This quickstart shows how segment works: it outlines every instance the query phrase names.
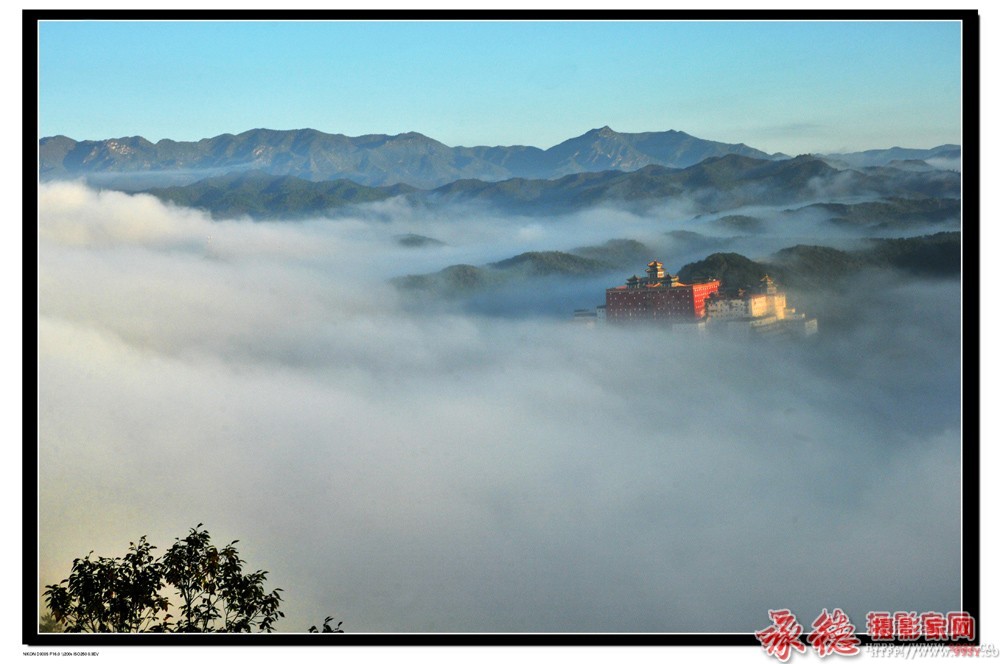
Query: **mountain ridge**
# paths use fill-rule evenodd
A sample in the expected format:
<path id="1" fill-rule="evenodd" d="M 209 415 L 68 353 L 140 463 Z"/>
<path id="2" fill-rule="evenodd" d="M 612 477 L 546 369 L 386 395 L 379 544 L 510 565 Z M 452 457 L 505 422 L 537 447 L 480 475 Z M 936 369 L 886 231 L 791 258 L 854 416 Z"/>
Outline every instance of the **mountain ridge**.
<path id="1" fill-rule="evenodd" d="M 643 208 L 668 200 L 682 198 L 700 211 L 718 211 L 748 205 L 780 205 L 813 203 L 823 188 L 859 195 L 901 198 L 958 198 L 960 191 L 960 175 L 945 171 L 910 171 L 885 167 L 872 171 L 839 171 L 818 158 L 803 156 L 778 162 L 732 154 L 711 158 L 681 170 L 651 164 L 630 173 L 616 170 L 568 174 L 556 179 L 513 178 L 497 182 L 464 178 L 433 189 L 417 189 L 403 184 L 374 188 L 344 179 L 314 182 L 290 175 L 272 175 L 260 170 L 232 173 L 188 185 L 143 190 L 167 202 L 206 210 L 214 217 L 223 218 L 246 215 L 258 218 L 294 218 L 306 215 L 324 215 L 353 204 L 372 202 L 402 196 L 413 205 L 432 206 L 454 203 L 485 205 L 526 215 L 558 214 L 605 204 Z M 857 216 L 846 209 L 841 212 L 845 224 L 851 223 Z M 952 208 L 942 207 L 942 214 L 949 214 Z"/>
<path id="2" fill-rule="evenodd" d="M 945 231 L 931 234 L 904 238 L 870 238 L 857 248 L 846 250 L 820 245 L 796 245 L 782 248 L 765 258 L 755 260 L 736 252 L 714 252 L 701 259 L 684 265 L 677 273 L 682 282 L 693 282 L 710 278 L 720 279 L 724 289 L 750 288 L 765 275 L 770 275 L 788 287 L 808 291 L 823 291 L 845 287 L 852 275 L 863 269 L 904 271 L 914 276 L 927 278 L 956 277 L 961 274 L 961 232 Z M 396 277 L 390 281 L 395 288 L 414 295 L 427 294 L 446 299 L 462 299 L 491 288 L 501 287 L 515 281 L 550 277 L 581 278 L 616 274 L 626 267 L 640 266 L 652 255 L 648 247 L 634 240 L 616 239 L 597 246 L 580 247 L 570 251 L 532 251 L 480 266 L 464 264 L 451 265 L 433 273 Z"/>
<path id="3" fill-rule="evenodd" d="M 402 183 L 421 188 L 437 187 L 461 179 L 496 181 L 514 178 L 549 179 L 575 173 L 614 170 L 632 171 L 651 164 L 683 169 L 709 157 L 736 154 L 767 160 L 776 157 L 742 143 L 732 144 L 698 138 L 680 131 L 623 133 L 606 126 L 566 140 L 547 149 L 530 146 L 450 146 L 415 131 L 396 134 L 367 134 L 355 137 L 312 129 L 278 130 L 257 128 L 236 134 L 227 133 L 194 141 L 160 140 L 154 143 L 140 136 L 78 141 L 62 134 L 39 140 L 39 175 L 43 180 L 101 175 L 124 182 L 127 174 L 185 170 L 221 173 L 242 170 L 262 170 L 273 175 L 291 175 L 314 181 L 349 179 L 368 187 Z"/>

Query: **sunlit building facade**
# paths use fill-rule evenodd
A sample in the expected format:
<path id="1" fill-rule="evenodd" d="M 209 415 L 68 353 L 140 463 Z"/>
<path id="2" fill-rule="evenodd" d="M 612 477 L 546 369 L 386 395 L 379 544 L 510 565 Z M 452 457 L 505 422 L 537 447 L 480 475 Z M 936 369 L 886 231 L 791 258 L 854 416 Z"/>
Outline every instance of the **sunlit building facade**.
<path id="1" fill-rule="evenodd" d="M 801 336 L 810 336 L 818 330 L 817 319 L 808 317 L 787 306 L 786 294 L 778 290 L 774 281 L 766 274 L 752 291 L 740 290 L 734 293 L 716 292 L 709 297 L 706 303 L 707 322 L 711 328 L 721 331 L 730 336 L 747 337 L 791 333 Z"/>
<path id="2" fill-rule="evenodd" d="M 703 319 L 706 314 L 706 300 L 712 294 L 718 292 L 720 285 L 718 279 L 692 284 L 682 284 L 677 276 L 665 272 L 660 261 L 652 261 L 647 266 L 645 278 L 634 275 L 627 280 L 625 285 L 606 289 L 605 318 L 610 323 L 649 321 L 662 323 L 687 322 Z"/>

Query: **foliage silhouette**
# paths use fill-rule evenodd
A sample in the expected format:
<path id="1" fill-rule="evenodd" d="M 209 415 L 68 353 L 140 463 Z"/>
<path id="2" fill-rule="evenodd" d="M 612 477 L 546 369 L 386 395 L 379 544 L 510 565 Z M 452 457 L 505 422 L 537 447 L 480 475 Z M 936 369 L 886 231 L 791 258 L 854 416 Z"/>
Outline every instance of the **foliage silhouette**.
<path id="1" fill-rule="evenodd" d="M 244 572 L 244 564 L 235 547 L 236 540 L 219 549 L 211 543 L 210 535 L 199 523 L 186 537 L 177 539 L 162 557 L 156 559 L 151 552 L 155 549 L 143 536 L 137 543 L 130 543 L 128 552 L 122 558 L 92 557 L 93 552 L 74 560 L 70 576 L 58 584 L 48 585 L 43 595 L 57 627 L 69 632 L 272 632 L 276 621 L 285 615 L 279 609 L 281 588 L 265 592 L 266 571 Z M 176 618 L 168 612 L 171 606 L 169 597 L 175 597 L 179 614 Z"/>
<path id="2" fill-rule="evenodd" d="M 151 556 L 152 547 L 143 536 L 138 543 L 130 542 L 128 553 L 123 557 L 91 559 L 92 551 L 86 557 L 74 559 L 71 575 L 59 584 L 46 586 L 44 597 L 55 621 L 65 632 L 127 632 L 164 631 L 170 616 L 162 619 L 158 616 L 168 608 L 168 601 L 160 592 L 163 586 L 161 564 Z"/>
<path id="3" fill-rule="evenodd" d="M 48 612 L 41 616 L 40 616 L 38 629 L 39 633 L 57 633 L 63 631 L 61 625 L 55 619 L 51 612 Z"/>
<path id="4" fill-rule="evenodd" d="M 341 629 L 342 621 L 338 623 L 334 628 L 329 625 L 333 618 L 331 616 L 327 616 L 324 621 L 321 630 L 318 630 L 316 626 L 311 626 L 308 630 L 309 633 L 315 633 L 319 632 L 326 633 L 343 633 L 343 630 Z"/>

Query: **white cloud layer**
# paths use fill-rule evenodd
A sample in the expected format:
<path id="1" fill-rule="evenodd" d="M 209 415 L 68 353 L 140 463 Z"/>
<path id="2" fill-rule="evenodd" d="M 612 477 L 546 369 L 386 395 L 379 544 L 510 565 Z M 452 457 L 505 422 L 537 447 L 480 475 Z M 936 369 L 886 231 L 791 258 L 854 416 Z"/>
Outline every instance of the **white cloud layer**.
<path id="1" fill-rule="evenodd" d="M 824 608 L 843 608 L 859 626 L 868 610 L 944 611 L 959 608 L 959 283 L 908 281 L 890 275 L 860 286 L 839 306 L 856 308 L 856 323 L 807 345 L 749 345 L 684 341 L 650 330 L 580 329 L 560 320 L 527 315 L 487 318 L 452 311 L 414 312 L 386 281 L 460 262 L 482 263 L 533 248 L 562 248 L 663 230 L 662 219 L 584 215 L 560 221 L 432 216 L 383 206 L 383 221 L 359 218 L 299 223 L 212 222 L 198 212 L 162 206 L 154 199 L 57 184 L 41 188 L 39 230 L 39 442 L 41 583 L 64 579 L 74 556 L 118 553 L 143 533 L 162 548 L 201 521 L 219 542 L 239 538 L 243 556 L 286 592 L 284 630 L 302 630 L 332 614 L 351 632 L 612 631 L 631 632 L 750 631 L 767 625 L 767 609 L 790 607 L 809 622 Z M 439 237 L 448 245 L 417 250 L 401 248 L 392 238 L 408 231 Z"/>

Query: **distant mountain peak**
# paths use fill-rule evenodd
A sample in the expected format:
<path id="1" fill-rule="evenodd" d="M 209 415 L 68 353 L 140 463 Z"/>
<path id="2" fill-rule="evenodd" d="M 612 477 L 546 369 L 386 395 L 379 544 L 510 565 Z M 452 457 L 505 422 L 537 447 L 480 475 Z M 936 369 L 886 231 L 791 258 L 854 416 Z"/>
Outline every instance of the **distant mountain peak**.
<path id="1" fill-rule="evenodd" d="M 404 183 L 415 187 L 430 188 L 468 179 L 495 182 L 517 178 L 552 179 L 571 174 L 610 171 L 634 172 L 652 164 L 674 169 L 688 167 L 708 158 L 734 153 L 760 159 L 772 159 L 770 155 L 746 146 L 710 141 L 673 130 L 665 132 L 620 133 L 605 124 L 545 150 L 523 146 L 451 147 L 421 133 L 375 134 L 353 137 L 310 129 L 280 130 L 261 128 L 191 142 L 163 139 L 154 144 L 140 137 L 78 142 L 65 137 L 44 138 L 39 142 L 40 174 L 44 179 L 69 178 L 101 174 L 105 183 L 110 173 L 128 189 L 141 179 L 145 187 L 193 182 L 204 177 L 253 168 L 275 175 L 290 175 L 313 181 L 348 179 L 369 187 Z"/>

